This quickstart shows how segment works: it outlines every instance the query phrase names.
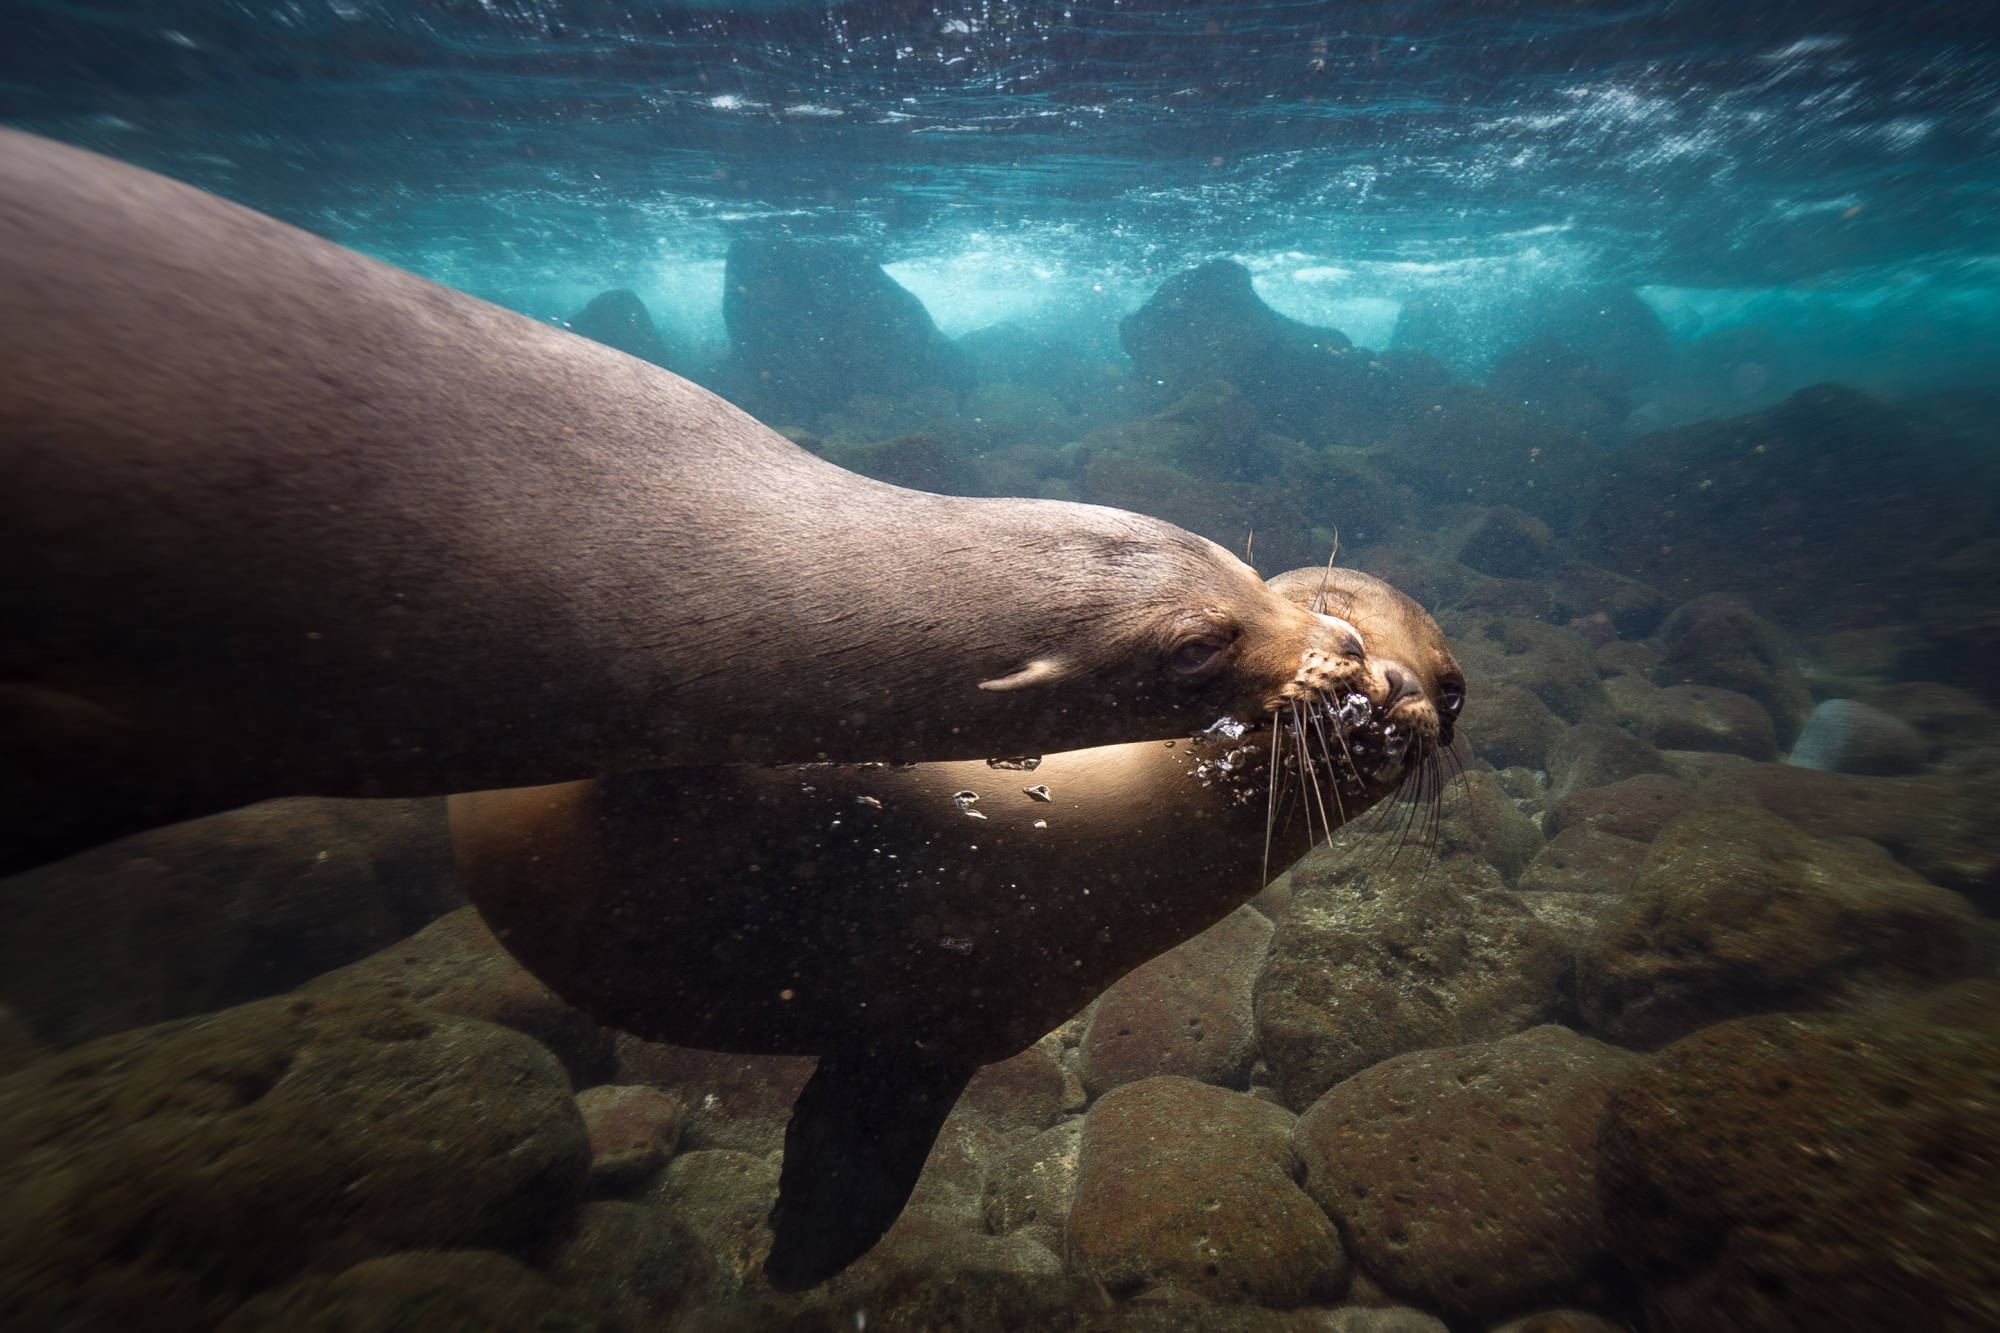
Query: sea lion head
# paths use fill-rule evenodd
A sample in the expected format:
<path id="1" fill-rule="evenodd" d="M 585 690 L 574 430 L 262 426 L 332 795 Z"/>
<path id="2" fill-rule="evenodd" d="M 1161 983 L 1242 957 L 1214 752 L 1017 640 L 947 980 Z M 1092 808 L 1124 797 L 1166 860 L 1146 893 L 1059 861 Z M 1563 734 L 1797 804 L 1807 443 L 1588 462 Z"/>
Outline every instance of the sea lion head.
<path id="1" fill-rule="evenodd" d="M 1352 692 L 1336 700 L 1326 720 L 1336 729 L 1342 763 L 1366 787 L 1392 786 L 1418 774 L 1435 774 L 1437 763 L 1450 751 L 1465 700 L 1465 678 L 1441 629 L 1420 605 L 1384 581 L 1356 570 L 1328 567 L 1291 570 L 1272 579 L 1269 587 L 1291 601 L 1355 629 L 1363 649 L 1358 671 L 1343 678 Z"/>
<path id="2" fill-rule="evenodd" d="M 1094 534 L 1094 549 L 1064 552 L 1067 600 L 1073 603 L 1080 570 L 1089 569 L 1099 595 L 1083 599 L 1090 610 L 1059 630 L 1061 642 L 1036 654 L 1013 671 L 981 682 L 984 691 L 1023 691 L 1092 676 L 1115 686 L 1119 709 L 1127 714 L 1149 710 L 1184 722 L 1222 717 L 1250 723 L 1295 704 L 1340 700 L 1366 684 L 1363 636 L 1352 623 L 1269 586 L 1252 568 L 1216 543 L 1167 524 L 1121 513 L 1117 520 L 1136 526 L 1132 533 Z"/>

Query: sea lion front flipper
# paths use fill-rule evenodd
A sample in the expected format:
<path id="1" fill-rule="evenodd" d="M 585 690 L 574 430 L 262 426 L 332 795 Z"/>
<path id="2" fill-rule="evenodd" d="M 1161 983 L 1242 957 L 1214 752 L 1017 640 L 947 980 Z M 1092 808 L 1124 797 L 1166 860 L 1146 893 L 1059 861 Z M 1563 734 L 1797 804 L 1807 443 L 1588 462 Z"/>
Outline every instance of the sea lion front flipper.
<path id="1" fill-rule="evenodd" d="M 825 1054 L 795 1103 L 787 1131 L 778 1197 L 769 1216 L 775 1237 L 764 1267 L 767 1278 L 780 1291 L 804 1290 L 830 1278 L 872 1247 L 900 1215 L 944 1120 L 977 1067 L 857 1050 Z"/>

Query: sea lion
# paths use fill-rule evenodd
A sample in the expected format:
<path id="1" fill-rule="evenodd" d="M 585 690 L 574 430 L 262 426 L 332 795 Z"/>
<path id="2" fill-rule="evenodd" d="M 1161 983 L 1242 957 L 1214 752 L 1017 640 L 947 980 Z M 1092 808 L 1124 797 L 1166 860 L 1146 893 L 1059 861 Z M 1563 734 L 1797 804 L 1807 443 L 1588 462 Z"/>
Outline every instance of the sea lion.
<path id="1" fill-rule="evenodd" d="M 1225 713 L 1254 715 L 1285 695 L 1339 689 L 1352 668 L 1352 630 L 1286 602 L 1219 546 L 1158 520 L 1091 505 L 924 495 L 839 470 L 667 370 L 431 283 L 169 179 L 35 137 L 0 130 L 0 570 L 1 874 L 140 828 L 280 795 L 418 795 L 575 778 L 663 764 L 752 760 L 964 758 L 1173 733 Z"/>
<path id="2" fill-rule="evenodd" d="M 551 787 L 455 795 L 449 809 L 462 886 L 509 951 L 558 993 L 604 1022 L 648 1038 L 721 1051 L 821 1056 L 791 1118 L 767 1274 L 782 1289 L 814 1285 L 862 1254 L 898 1216 L 943 1119 L 978 1066 L 1013 1056 L 1082 1007 L 1121 975 L 1226 916 L 1328 831 L 1401 789 L 1436 798 L 1465 680 L 1431 617 L 1388 585 L 1352 570 L 1307 570 L 1279 576 L 1273 588 L 1308 605 L 1341 607 L 1361 632 L 1367 654 L 1353 694 L 1315 713 L 1289 705 L 1257 730 L 1047 754 L 1034 768 L 980 762 L 684 768 Z M 1269 781 L 1274 741 L 1284 744 L 1278 800 Z M 1303 756 L 1317 769 L 1318 786 L 1301 782 Z"/>

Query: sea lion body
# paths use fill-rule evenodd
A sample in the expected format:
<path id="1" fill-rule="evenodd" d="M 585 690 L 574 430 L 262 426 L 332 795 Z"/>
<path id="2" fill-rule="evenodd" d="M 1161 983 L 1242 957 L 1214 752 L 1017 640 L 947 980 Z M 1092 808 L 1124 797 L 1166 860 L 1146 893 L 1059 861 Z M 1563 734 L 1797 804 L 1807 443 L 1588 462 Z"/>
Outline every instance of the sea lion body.
<path id="1" fill-rule="evenodd" d="M 1335 754 L 1368 770 L 1269 794 L 1273 728 L 1051 753 L 1030 770 L 973 762 L 678 769 L 552 787 L 456 795 L 449 805 L 462 886 L 506 946 L 535 974 L 600 1020 L 648 1038 L 731 1052 L 821 1055 L 821 1067 L 793 1115 L 771 1273 L 783 1285 L 809 1285 L 864 1250 L 894 1218 L 942 1118 L 977 1066 L 1011 1057 L 1075 1012 L 1121 975 L 1226 916 L 1334 826 L 1361 814 L 1419 772 L 1435 780 L 1439 747 L 1448 746 L 1464 682 L 1435 623 L 1393 588 L 1349 570 L 1282 575 L 1272 586 L 1302 602 L 1344 597 L 1367 649 L 1356 689 L 1372 701 Z"/>
<path id="2" fill-rule="evenodd" d="M 412 795 L 551 781 L 654 765 L 749 760 L 964 758 L 1169 733 L 1339 678 L 1352 635 L 1274 595 L 1234 556 L 1170 524 L 1097 506 L 923 495 L 841 471 L 669 371 L 415 277 L 166 178 L 20 133 L 0 131 L 0 472 L 0 721 L 11 739 L 0 768 L 0 872 L 136 829 L 284 794 Z"/>

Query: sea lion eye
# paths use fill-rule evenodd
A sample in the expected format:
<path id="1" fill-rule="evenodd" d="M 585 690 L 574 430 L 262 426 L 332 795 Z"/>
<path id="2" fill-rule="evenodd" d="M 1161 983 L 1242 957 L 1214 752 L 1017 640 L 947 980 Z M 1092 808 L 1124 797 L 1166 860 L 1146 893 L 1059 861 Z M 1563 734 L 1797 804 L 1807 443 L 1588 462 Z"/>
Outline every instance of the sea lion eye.
<path id="1" fill-rule="evenodd" d="M 1227 641 L 1210 638 L 1198 638 L 1179 644 L 1168 657 L 1168 667 L 1176 673 L 1187 675 L 1195 674 L 1212 664 L 1229 646 Z"/>
<path id="2" fill-rule="evenodd" d="M 1453 681 L 1446 681 L 1439 684 L 1439 695 L 1441 707 L 1449 715 L 1455 717 L 1461 712 L 1464 701 L 1463 684 Z"/>

